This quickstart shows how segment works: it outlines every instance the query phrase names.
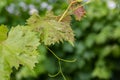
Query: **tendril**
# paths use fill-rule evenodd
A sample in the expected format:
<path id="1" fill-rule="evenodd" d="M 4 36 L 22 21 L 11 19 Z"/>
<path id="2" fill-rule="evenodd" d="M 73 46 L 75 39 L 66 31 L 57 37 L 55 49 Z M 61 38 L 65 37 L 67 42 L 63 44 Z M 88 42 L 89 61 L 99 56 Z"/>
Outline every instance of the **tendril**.
<path id="1" fill-rule="evenodd" d="M 56 58 L 57 60 L 58 58 L 59 67 L 59 71 L 55 74 L 48 74 L 48 76 L 53 77 L 55 77 L 59 75 L 60 74 L 61 74 L 64 80 L 67 80 L 64 74 L 63 73 L 61 65 L 61 61 L 66 62 L 75 62 L 76 60 L 77 59 L 70 60 L 66 60 L 59 57 L 50 49 L 47 47 L 47 48 Z"/>
<path id="2" fill-rule="evenodd" d="M 67 80 L 63 73 L 60 60 L 59 61 L 60 72 L 63 77 L 64 80 Z"/>
<path id="3" fill-rule="evenodd" d="M 49 77 L 55 77 L 59 75 L 60 74 L 60 70 L 55 74 L 48 74 Z"/>
<path id="4" fill-rule="evenodd" d="M 65 62 L 75 62 L 76 60 L 77 59 L 70 60 L 66 60 L 59 57 L 50 49 L 47 47 L 48 50 L 59 60 Z"/>

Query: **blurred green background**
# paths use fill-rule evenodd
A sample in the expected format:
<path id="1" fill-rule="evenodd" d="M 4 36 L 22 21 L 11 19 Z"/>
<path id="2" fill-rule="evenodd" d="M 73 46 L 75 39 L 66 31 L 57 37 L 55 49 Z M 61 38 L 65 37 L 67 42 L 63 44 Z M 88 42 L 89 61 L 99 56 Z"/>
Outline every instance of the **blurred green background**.
<path id="1" fill-rule="evenodd" d="M 59 57 L 66 59 L 72 59 L 76 57 L 77 61 L 73 63 L 68 63 L 62 62 L 62 68 L 64 73 L 67 78 L 67 80 L 120 80 L 120 2 L 117 0 L 91 0 L 92 1 L 88 4 L 84 6 L 84 7 L 86 11 L 86 17 L 85 17 L 80 21 L 76 21 L 72 16 L 71 26 L 74 31 L 75 35 L 75 46 L 73 47 L 68 43 L 66 42 L 62 44 L 57 44 L 53 46 L 50 46 L 50 49 L 54 51 Z M 0 24 L 3 24 L 8 25 L 9 29 L 12 25 L 13 27 L 19 24 L 24 25 L 27 18 L 29 18 L 31 13 L 36 10 L 38 11 L 40 15 L 44 15 L 46 11 L 51 10 L 57 15 L 61 14 L 65 10 L 68 5 L 65 0 L 0 0 Z M 11 80 L 63 80 L 62 76 L 60 75 L 54 78 L 49 77 L 48 75 L 49 73 L 53 74 L 57 72 L 59 68 L 57 59 L 43 46 L 39 46 L 38 51 L 39 49 L 40 55 L 39 62 L 34 69 L 34 72 L 29 70 L 25 67 L 20 67 L 20 69 L 18 70 L 14 70 L 12 74 L 11 75 Z M 89 0 L 84 0 L 84 2 L 89 1 Z"/>

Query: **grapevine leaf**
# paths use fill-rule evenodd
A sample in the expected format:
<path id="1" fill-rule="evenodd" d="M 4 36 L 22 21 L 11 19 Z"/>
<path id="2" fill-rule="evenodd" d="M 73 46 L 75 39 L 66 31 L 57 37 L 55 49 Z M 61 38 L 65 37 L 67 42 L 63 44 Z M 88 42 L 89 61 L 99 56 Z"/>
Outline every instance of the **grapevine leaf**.
<path id="1" fill-rule="evenodd" d="M 6 61 L 5 62 L 3 58 L 0 58 L 0 80 L 10 80 L 10 75 L 12 71 L 12 70 L 9 66 L 9 65 Z"/>
<path id="2" fill-rule="evenodd" d="M 0 42 L 5 41 L 3 40 L 7 39 L 7 35 L 8 29 L 5 25 L 1 25 L 0 28 Z"/>
<path id="3" fill-rule="evenodd" d="M 35 62 L 36 64 L 38 60 L 37 58 L 38 54 L 36 49 L 37 49 L 38 44 L 39 46 L 39 40 L 36 35 L 36 33 L 26 29 L 28 28 L 24 26 L 18 26 L 13 28 L 12 28 L 8 34 L 8 38 L 3 42 L 2 43 L 1 45 L 0 43 L 0 68 L 1 66 L 0 70 L 0 74 L 1 74 L 0 80 L 9 80 L 9 76 L 13 67 L 17 68 L 16 69 L 18 68 L 20 64 L 26 66 L 30 69 L 31 69 L 35 66 Z"/>
<path id="4" fill-rule="evenodd" d="M 34 15 L 30 17 L 27 21 L 27 23 L 30 27 L 31 25 L 31 28 L 35 31 L 39 33 L 40 41 L 46 45 L 49 45 L 61 42 L 63 42 L 63 40 L 67 41 L 71 43 L 73 46 L 74 39 L 74 35 L 72 30 L 69 24 L 70 23 L 59 22 L 55 20 L 52 19 L 52 21 L 49 16 L 48 20 L 45 16 L 45 18 L 40 17 L 39 18 L 37 14 L 34 14 Z"/>

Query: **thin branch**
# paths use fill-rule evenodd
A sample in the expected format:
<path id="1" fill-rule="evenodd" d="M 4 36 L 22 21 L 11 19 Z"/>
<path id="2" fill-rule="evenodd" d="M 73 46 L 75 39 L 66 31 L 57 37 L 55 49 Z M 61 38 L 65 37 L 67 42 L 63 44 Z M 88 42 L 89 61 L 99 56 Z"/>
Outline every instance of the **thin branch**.
<path id="1" fill-rule="evenodd" d="M 61 61 L 66 62 L 75 62 L 77 59 L 70 60 L 60 59 Z"/>
<path id="2" fill-rule="evenodd" d="M 48 50 L 59 60 L 65 62 L 75 62 L 76 60 L 77 59 L 70 60 L 66 60 L 59 57 L 50 49 L 47 47 Z"/>
<path id="3" fill-rule="evenodd" d="M 59 62 L 60 72 L 63 77 L 64 80 L 67 80 L 62 71 L 60 59 Z"/>
<path id="4" fill-rule="evenodd" d="M 53 76 L 52 74 L 48 74 L 49 77 L 55 77 L 59 75 L 61 73 L 60 70 L 55 74 Z"/>
<path id="5" fill-rule="evenodd" d="M 49 50 L 59 61 L 60 59 L 52 50 L 47 47 L 48 51 Z"/>
<path id="6" fill-rule="evenodd" d="M 69 5 L 68 7 L 62 15 L 58 21 L 59 22 L 63 19 L 66 14 L 72 5 L 73 4 L 77 2 L 78 1 L 72 1 Z"/>

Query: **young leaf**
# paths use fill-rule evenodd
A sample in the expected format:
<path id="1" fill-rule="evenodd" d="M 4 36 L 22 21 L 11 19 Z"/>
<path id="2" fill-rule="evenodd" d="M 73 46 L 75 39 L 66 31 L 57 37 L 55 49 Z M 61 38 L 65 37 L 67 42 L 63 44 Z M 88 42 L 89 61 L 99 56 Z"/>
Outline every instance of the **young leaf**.
<path id="1" fill-rule="evenodd" d="M 85 14 L 85 10 L 84 10 L 83 6 L 79 6 L 73 11 L 73 15 L 75 15 L 76 20 L 80 20 Z"/>

